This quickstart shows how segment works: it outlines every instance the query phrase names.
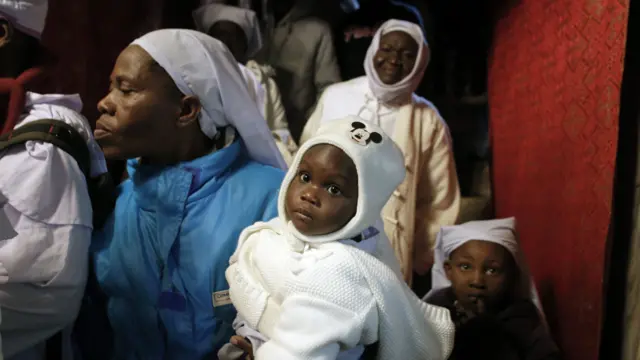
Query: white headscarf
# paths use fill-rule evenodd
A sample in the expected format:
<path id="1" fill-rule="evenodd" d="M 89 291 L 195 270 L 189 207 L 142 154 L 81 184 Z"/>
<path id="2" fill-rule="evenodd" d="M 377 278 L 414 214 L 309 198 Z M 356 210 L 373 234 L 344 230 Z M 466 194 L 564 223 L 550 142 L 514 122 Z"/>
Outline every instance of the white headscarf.
<path id="1" fill-rule="evenodd" d="M 11 22 L 15 27 L 33 37 L 40 39 L 45 26 L 45 24 L 48 8 L 48 0 L 0 0 L 0 18 L 4 18 Z"/>
<path id="2" fill-rule="evenodd" d="M 207 33 L 211 26 L 220 21 L 229 21 L 235 23 L 243 29 L 247 42 L 247 52 L 246 56 L 250 57 L 256 54 L 262 47 L 262 38 L 260 30 L 260 25 L 256 14 L 253 10 L 221 4 L 213 4 L 203 6 L 193 12 L 193 16 L 197 30 Z"/>
<path id="3" fill-rule="evenodd" d="M 219 41 L 205 34 L 196 31 L 180 29 L 164 29 L 151 32 L 134 41 L 131 45 L 137 45 L 143 48 L 170 76 L 183 94 L 197 96 L 202 104 L 199 120 L 200 126 L 204 134 L 211 138 L 215 137 L 218 128 L 230 126 L 236 129 L 248 150 L 250 157 L 261 163 L 284 169 L 286 165 L 276 146 L 271 133 L 260 111 L 250 97 L 245 83 L 235 60 L 227 48 Z"/>
<path id="4" fill-rule="evenodd" d="M 451 253 L 469 241 L 476 240 L 486 241 L 498 244 L 506 248 L 511 254 L 520 270 L 520 278 L 516 286 L 516 295 L 531 300 L 538 308 L 541 315 L 543 313 L 537 292 L 524 257 L 518 243 L 516 233 L 516 218 L 510 218 L 469 222 L 459 225 L 442 227 L 438 235 L 434 251 L 434 264 L 431 272 L 432 276 L 432 289 L 425 298 L 429 298 L 437 290 L 451 286 L 451 282 L 447 279 L 444 268 L 444 262 L 450 257 Z"/>
<path id="5" fill-rule="evenodd" d="M 392 19 L 383 23 L 377 31 L 367 51 L 364 63 L 365 72 L 368 79 L 369 86 L 373 94 L 376 98 L 384 103 L 391 102 L 401 97 L 407 96 L 414 92 L 422 80 L 425 71 L 429 62 L 429 48 L 420 26 L 406 21 Z M 409 75 L 397 83 L 389 85 L 383 83 L 380 79 L 374 67 L 374 58 L 379 48 L 381 37 L 386 34 L 395 31 L 400 31 L 406 33 L 412 37 L 419 45 L 418 54 L 413 70 Z"/>

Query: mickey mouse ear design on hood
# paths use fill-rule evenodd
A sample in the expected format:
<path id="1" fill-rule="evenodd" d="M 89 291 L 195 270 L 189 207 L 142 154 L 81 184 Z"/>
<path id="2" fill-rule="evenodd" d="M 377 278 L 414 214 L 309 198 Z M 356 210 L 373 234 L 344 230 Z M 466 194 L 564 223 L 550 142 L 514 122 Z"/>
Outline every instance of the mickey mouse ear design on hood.
<path id="1" fill-rule="evenodd" d="M 334 233 L 317 236 L 307 236 L 300 233 L 293 226 L 289 227 L 296 237 L 304 241 L 312 243 L 321 243 L 352 238 L 360 234 L 366 229 L 376 223 L 384 206 L 393 192 L 404 180 L 405 174 L 404 156 L 396 144 L 380 127 L 355 116 L 348 117 L 326 122 L 311 139 L 304 143 L 296 155 L 286 175 L 281 187 L 278 202 L 279 216 L 286 225 L 290 220 L 286 217 L 285 204 L 286 193 L 292 180 L 296 177 L 299 165 L 305 153 L 314 146 L 322 144 L 328 144 L 340 148 L 355 164 L 358 176 L 358 201 L 356 214 L 346 226 Z"/>

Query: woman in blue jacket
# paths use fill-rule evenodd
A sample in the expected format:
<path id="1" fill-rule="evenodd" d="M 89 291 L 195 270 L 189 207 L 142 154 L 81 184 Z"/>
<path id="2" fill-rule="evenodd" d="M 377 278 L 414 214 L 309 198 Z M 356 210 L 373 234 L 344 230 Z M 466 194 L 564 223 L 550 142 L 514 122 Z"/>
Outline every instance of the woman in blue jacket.
<path id="1" fill-rule="evenodd" d="M 98 105 L 101 115 L 94 134 L 109 159 L 128 159 L 129 179 L 120 186 L 115 211 L 103 230 L 95 234 L 91 249 L 97 283 L 106 300 L 107 316 L 111 329 L 109 349 L 98 345 L 109 337 L 90 322 L 80 335 L 85 341 L 83 348 L 91 347 L 101 357 L 107 354 L 114 359 L 211 359 L 220 346 L 230 339 L 235 311 L 230 302 L 224 272 L 242 230 L 257 221 L 270 219 L 276 216 L 277 191 L 283 177 L 284 162 L 258 109 L 249 96 L 236 62 L 223 44 L 204 34 L 187 30 L 158 30 L 137 39 L 119 55 L 111 76 L 110 92 Z"/>

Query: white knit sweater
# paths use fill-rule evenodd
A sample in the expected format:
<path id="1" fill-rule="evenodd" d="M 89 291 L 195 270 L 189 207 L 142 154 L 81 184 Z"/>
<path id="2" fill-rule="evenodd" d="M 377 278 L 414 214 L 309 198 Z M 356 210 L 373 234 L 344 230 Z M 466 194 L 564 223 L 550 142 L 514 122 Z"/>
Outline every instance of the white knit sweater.
<path id="1" fill-rule="evenodd" d="M 319 244 L 309 244 L 292 237 L 280 219 L 276 219 L 266 223 L 259 223 L 246 229 L 241 235 L 237 251 L 232 257 L 226 275 L 230 285 L 230 297 L 239 314 L 252 327 L 270 339 L 256 351 L 256 360 L 335 359 L 340 350 L 379 342 L 378 359 L 428 360 L 446 359 L 452 350 L 454 327 L 447 310 L 421 302 L 399 277 L 399 272 L 392 269 L 384 263 L 392 260 L 392 250 L 383 235 L 378 238 L 376 251 L 370 254 L 355 247 L 338 242 Z"/>

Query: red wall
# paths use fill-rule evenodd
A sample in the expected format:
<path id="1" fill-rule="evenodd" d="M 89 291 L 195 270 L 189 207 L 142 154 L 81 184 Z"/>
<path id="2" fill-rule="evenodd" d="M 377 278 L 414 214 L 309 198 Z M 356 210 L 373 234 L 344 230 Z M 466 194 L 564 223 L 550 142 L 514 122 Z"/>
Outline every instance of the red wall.
<path id="1" fill-rule="evenodd" d="M 496 212 L 499 217 L 517 215 L 521 240 L 534 274 L 552 330 L 568 360 L 597 360 L 601 322 L 605 249 L 611 211 L 612 190 L 617 141 L 620 83 L 622 74 L 629 0 L 521 0 L 504 13 L 496 28 L 489 80 L 490 107 Z"/>
<path id="2" fill-rule="evenodd" d="M 47 23 L 43 36 L 43 43 L 54 54 L 58 61 L 46 86 L 38 91 L 66 93 L 81 93 L 84 104 L 83 112 L 92 124 L 97 118 L 97 102 L 107 93 L 109 82 L 109 75 L 119 52 L 137 37 L 161 25 L 164 0 L 94 0 L 88 1 L 66 0 L 50 0 Z"/>

